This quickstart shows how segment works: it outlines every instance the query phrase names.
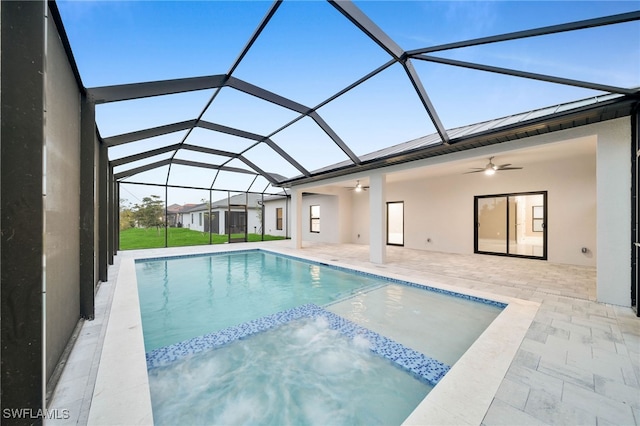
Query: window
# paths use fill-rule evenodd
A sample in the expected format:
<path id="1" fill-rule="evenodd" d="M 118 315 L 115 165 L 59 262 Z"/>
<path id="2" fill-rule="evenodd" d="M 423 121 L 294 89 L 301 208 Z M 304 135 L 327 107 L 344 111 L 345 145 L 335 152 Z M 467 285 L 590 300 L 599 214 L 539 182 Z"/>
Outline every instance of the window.
<path id="1" fill-rule="evenodd" d="M 194 215 L 192 212 L 191 217 L 191 224 L 195 223 L 194 222 Z"/>
<path id="2" fill-rule="evenodd" d="M 314 205 L 310 206 L 310 232 L 315 233 L 319 233 L 320 231 L 320 206 L 318 205 Z"/>
<path id="3" fill-rule="evenodd" d="M 276 208 L 276 229 L 278 230 L 282 230 L 283 228 L 283 208 Z"/>
<path id="4" fill-rule="evenodd" d="M 199 226 L 203 226 L 202 225 L 203 214 L 201 213 L 199 213 Z"/>

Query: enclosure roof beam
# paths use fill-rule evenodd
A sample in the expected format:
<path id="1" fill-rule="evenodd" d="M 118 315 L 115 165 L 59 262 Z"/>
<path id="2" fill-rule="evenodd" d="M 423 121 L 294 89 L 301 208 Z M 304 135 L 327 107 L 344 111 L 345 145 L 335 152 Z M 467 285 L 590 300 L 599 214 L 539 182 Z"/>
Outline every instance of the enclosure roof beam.
<path id="1" fill-rule="evenodd" d="M 274 185 L 278 184 L 278 180 L 270 173 L 266 172 L 259 167 L 255 164 L 243 156 L 239 156 L 238 159 L 253 169 L 268 180 L 272 185 Z"/>
<path id="2" fill-rule="evenodd" d="M 226 74 L 216 75 L 158 81 L 98 87 L 88 89 L 88 94 L 95 103 L 99 104 L 129 100 L 158 96 L 188 92 L 223 87 L 227 79 Z"/>
<path id="3" fill-rule="evenodd" d="M 320 116 L 317 112 L 313 111 L 309 115 L 316 123 L 334 142 L 351 160 L 356 166 L 362 162 L 359 158 L 347 145 Z"/>
<path id="4" fill-rule="evenodd" d="M 281 96 L 257 86 L 251 84 L 242 80 L 230 76 L 227 85 L 248 94 L 307 116 L 311 117 L 316 123 L 355 164 L 360 164 L 360 160 L 320 116 L 313 109 Z"/>
<path id="5" fill-rule="evenodd" d="M 197 126 L 210 130 L 252 140 L 259 142 L 263 142 L 269 146 L 288 162 L 304 175 L 308 177 L 310 176 L 310 172 L 301 165 L 292 157 L 278 146 L 275 142 L 268 137 L 249 132 L 202 120 L 198 120 Z"/>
<path id="6" fill-rule="evenodd" d="M 233 167 L 216 165 L 188 160 L 176 159 L 170 160 L 174 164 L 203 168 L 210 169 L 240 173 L 246 174 L 255 175 L 256 173 L 245 169 Z"/>
<path id="7" fill-rule="evenodd" d="M 119 180 L 140 173 L 150 170 L 154 169 L 170 164 L 171 160 L 168 159 L 163 160 L 138 167 L 114 174 L 114 179 Z"/>
<path id="8" fill-rule="evenodd" d="M 274 185 L 278 183 L 278 181 L 272 173 L 266 172 L 249 160 L 244 157 L 240 154 L 205 147 L 195 146 L 196 145 L 183 144 L 182 148 L 189 150 L 196 151 L 204 153 L 218 155 L 238 159 L 253 169 L 257 174 L 262 175 L 272 184 Z M 226 166 L 216 166 L 215 168 L 222 170 L 227 170 Z M 179 164 L 176 160 L 174 160 L 174 163 Z"/>
<path id="9" fill-rule="evenodd" d="M 397 44 L 379 27 L 372 21 L 351 1 L 342 1 L 329 0 L 329 2 L 354 24 L 398 62 L 402 64 L 420 100 L 434 125 L 442 140 L 446 144 L 449 140 L 446 130 L 438 116 L 436 111 L 428 96 L 426 91 L 412 65 L 408 59 L 405 51 Z M 360 164 L 360 161 L 354 161 L 355 164 Z"/>
<path id="10" fill-rule="evenodd" d="M 289 99 L 275 93 L 254 85 L 243 80 L 233 77 L 229 77 L 226 85 L 240 91 L 277 105 L 302 114 L 306 114 L 312 109 L 301 104 Z"/>
<path id="11" fill-rule="evenodd" d="M 240 154 L 222 150 L 194 145 L 188 144 L 183 144 L 180 146 L 184 149 L 209 154 L 222 156 L 230 158 L 239 158 Z"/>
<path id="12" fill-rule="evenodd" d="M 254 32 L 229 70 L 227 74 L 228 76 L 232 75 L 253 45 L 262 32 L 275 14 L 277 10 L 280 6 L 283 0 L 275 0 L 272 4 L 268 11 L 254 31 Z"/>
<path id="13" fill-rule="evenodd" d="M 189 120 L 181 122 L 160 126 L 118 135 L 105 138 L 103 138 L 103 142 L 106 143 L 107 147 L 115 146 L 128 143 L 146 139 L 184 130 L 191 128 L 196 122 L 196 120 Z"/>
<path id="14" fill-rule="evenodd" d="M 498 42 L 520 39 L 558 33 L 563 32 L 579 30 L 601 26 L 617 24 L 638 20 L 640 20 L 640 11 L 634 11 L 620 14 L 556 25 L 492 36 L 451 43 L 408 51 L 407 54 L 411 56 L 418 54 L 428 53 L 438 51 L 467 47 Z"/>
<path id="15" fill-rule="evenodd" d="M 124 157 L 110 161 L 110 164 L 114 167 L 123 165 L 132 162 L 140 160 L 164 153 L 177 150 L 180 146 L 180 144 L 174 144 L 168 146 L 155 149 Z"/>
<path id="16" fill-rule="evenodd" d="M 364 33 L 397 61 L 400 61 L 404 55 L 404 50 L 398 45 L 379 27 L 350 0 L 329 0 L 329 3 L 333 6 Z"/>
<path id="17" fill-rule="evenodd" d="M 238 192 L 238 189 L 222 189 L 224 188 L 214 189 L 209 188 L 194 186 L 179 185 L 167 184 L 161 184 L 145 182 L 127 181 L 121 183 L 129 185 L 139 185 L 146 186 L 163 187 L 185 189 L 190 189 L 207 191 L 226 192 Z M 241 191 L 251 194 L 265 194 L 269 196 L 280 196 L 284 197 L 287 196 L 277 193 L 272 193 L 249 191 Z"/>
<path id="18" fill-rule="evenodd" d="M 418 74 L 412 64 L 411 60 L 407 59 L 402 63 L 406 73 L 418 96 L 425 109 L 436 129 L 442 141 L 442 143 L 447 144 L 449 143 L 449 138 L 445 128 L 438 115 L 435 108 L 431 102 Z"/>
<path id="19" fill-rule="evenodd" d="M 572 86 L 612 93 L 625 94 L 634 94 L 638 92 L 638 89 L 632 89 L 587 82 L 583 81 L 557 77 L 547 75 L 521 71 L 511 69 L 485 65 L 474 63 L 425 55 L 414 55 L 413 58 L 426 61 L 460 67 L 495 73 L 536 80 Z"/>
<path id="20" fill-rule="evenodd" d="M 282 157 L 292 165 L 306 177 L 310 177 L 311 173 L 304 167 L 300 164 L 292 157 L 287 153 L 277 144 L 269 138 L 266 138 L 262 141 L 266 144 L 279 154 Z"/>
<path id="21" fill-rule="evenodd" d="M 265 136 L 260 135 L 246 131 L 214 123 L 204 120 L 197 120 L 196 126 L 206 129 L 222 133 L 228 134 L 234 136 L 257 141 L 261 141 L 265 139 Z"/>

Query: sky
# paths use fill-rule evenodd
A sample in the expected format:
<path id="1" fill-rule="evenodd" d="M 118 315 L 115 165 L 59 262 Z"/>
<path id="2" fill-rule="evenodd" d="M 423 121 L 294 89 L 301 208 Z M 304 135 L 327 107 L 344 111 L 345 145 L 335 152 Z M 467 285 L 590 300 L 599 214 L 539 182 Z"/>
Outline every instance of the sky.
<path id="1" fill-rule="evenodd" d="M 272 3 L 267 1 L 57 1 L 84 87 L 94 87 L 227 73 Z M 391 59 L 388 55 L 327 2 L 285 0 L 232 76 L 312 108 Z M 639 10 L 637 1 L 355 1 L 356 5 L 403 49 L 407 50 Z M 440 52 L 436 56 L 622 87 L 640 87 L 640 21 L 630 23 Z M 448 129 L 601 94 L 603 92 L 411 60 L 443 124 Z M 436 132 L 402 66 L 395 64 L 360 86 L 318 109 L 318 114 L 358 156 Z M 208 90 L 96 106 L 97 127 L 103 137 L 198 118 L 215 91 Z M 297 118 L 298 114 L 230 88 L 223 88 L 203 115 L 204 120 L 266 136 Z M 309 171 L 348 159 L 312 119 L 306 117 L 270 138 Z M 173 165 L 167 180 L 167 166 L 125 179 L 130 181 L 214 188 L 277 192 L 265 179 L 235 174 Z M 251 141 L 198 128 L 189 134 L 186 143 L 239 153 L 253 145 Z M 292 178 L 301 173 L 265 144 L 259 144 L 242 155 L 265 170 Z M 110 160 L 180 142 L 188 135 L 186 131 L 110 148 Z M 209 191 L 168 190 L 168 204 L 194 203 L 209 199 Z M 133 203 L 150 194 L 165 196 L 163 187 L 125 185 L 120 196 Z M 225 158 L 181 150 L 175 158 L 220 164 Z M 171 157 L 170 153 L 116 168 L 116 172 Z M 236 158 L 228 166 L 248 168 Z M 213 200 L 224 197 L 227 193 L 214 193 Z"/>

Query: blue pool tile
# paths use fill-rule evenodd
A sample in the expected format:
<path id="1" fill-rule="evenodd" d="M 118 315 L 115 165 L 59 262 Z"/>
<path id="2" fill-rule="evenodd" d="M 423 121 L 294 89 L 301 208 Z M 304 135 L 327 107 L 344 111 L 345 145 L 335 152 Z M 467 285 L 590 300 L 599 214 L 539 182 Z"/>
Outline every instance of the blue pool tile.
<path id="1" fill-rule="evenodd" d="M 418 378 L 435 386 L 451 367 L 379 334 L 365 328 L 313 304 L 306 304 L 270 315 L 216 332 L 157 349 L 147 353 L 146 357 L 148 370 L 169 364 L 183 358 L 208 350 L 220 347 L 236 340 L 303 318 L 315 318 L 322 317 L 328 321 L 329 327 L 350 338 L 358 336 L 365 337 L 370 344 L 369 348 L 372 352 L 393 362 L 398 366 L 408 371 Z"/>

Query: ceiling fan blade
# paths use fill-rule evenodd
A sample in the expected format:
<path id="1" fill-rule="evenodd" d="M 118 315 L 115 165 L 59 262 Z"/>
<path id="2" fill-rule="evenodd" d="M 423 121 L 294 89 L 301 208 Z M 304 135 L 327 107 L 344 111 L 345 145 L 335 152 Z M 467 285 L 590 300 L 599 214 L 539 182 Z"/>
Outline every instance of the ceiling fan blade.
<path id="1" fill-rule="evenodd" d="M 499 170 L 500 169 L 507 167 L 511 165 L 511 163 L 506 163 L 508 164 L 505 164 L 497 166 Z"/>
<path id="2" fill-rule="evenodd" d="M 484 172 L 485 170 L 483 167 L 482 169 L 471 171 L 463 173 L 464 174 L 477 173 Z"/>
<path id="3" fill-rule="evenodd" d="M 504 168 L 500 168 L 498 169 L 499 171 L 506 170 L 519 170 L 524 168 L 521 167 L 508 167 Z"/>

